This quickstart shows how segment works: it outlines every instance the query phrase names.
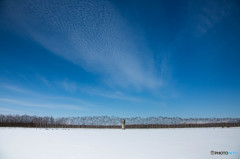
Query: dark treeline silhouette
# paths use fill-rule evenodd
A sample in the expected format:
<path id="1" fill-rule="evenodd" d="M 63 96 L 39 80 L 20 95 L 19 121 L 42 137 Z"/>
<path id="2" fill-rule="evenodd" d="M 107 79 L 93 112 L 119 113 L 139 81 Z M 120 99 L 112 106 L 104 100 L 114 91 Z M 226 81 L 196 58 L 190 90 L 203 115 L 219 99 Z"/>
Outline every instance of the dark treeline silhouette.
<path id="1" fill-rule="evenodd" d="M 102 116 L 84 117 L 65 117 L 55 118 L 46 116 L 44 117 L 24 115 L 5 115 L 1 114 L 0 117 L 0 127 L 25 127 L 48 128 L 121 128 L 121 118 L 117 117 Z M 126 128 L 181 128 L 204 127 L 240 127 L 240 118 L 192 118 L 184 119 L 177 117 L 172 118 L 162 117 L 150 117 L 148 118 L 135 117 L 131 118 L 126 118 Z"/>

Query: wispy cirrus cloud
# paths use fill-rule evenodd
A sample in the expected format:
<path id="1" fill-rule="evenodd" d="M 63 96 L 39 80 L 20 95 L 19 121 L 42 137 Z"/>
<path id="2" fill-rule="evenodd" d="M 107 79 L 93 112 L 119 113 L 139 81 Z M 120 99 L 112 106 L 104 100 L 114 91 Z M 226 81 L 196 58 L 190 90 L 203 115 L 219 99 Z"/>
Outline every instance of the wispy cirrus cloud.
<path id="1" fill-rule="evenodd" d="M 25 101 L 14 98 L 8 93 L 7 96 L 3 94 L 1 94 L 2 99 L 1 97 L 0 101 L 20 105 L 36 107 L 40 107 L 45 108 L 43 107 L 50 108 L 67 108 L 74 109 L 85 110 L 92 107 L 97 107 L 94 103 L 83 100 L 79 98 L 70 97 L 58 95 L 58 96 L 50 94 L 42 93 L 35 91 L 30 90 L 26 88 L 21 87 L 14 85 L 4 83 L 0 83 L 0 87 L 3 92 L 6 90 L 16 93 L 15 95 L 17 96 L 19 95 L 24 97 Z M 68 104 L 63 104 L 66 103 Z"/>
<path id="2" fill-rule="evenodd" d="M 91 87 L 84 87 L 76 84 L 76 83 L 65 80 L 56 82 L 55 81 L 56 85 L 51 84 L 51 88 L 52 90 L 55 86 L 57 87 L 61 86 L 60 87 L 68 92 L 73 93 L 86 94 L 92 96 L 92 95 L 96 96 L 103 97 L 110 99 L 113 99 L 127 101 L 132 101 L 139 102 L 143 100 L 136 97 L 130 96 L 132 95 L 127 95 L 120 91 L 109 91 L 104 89 L 100 89 Z M 78 103 L 87 107 L 95 107 L 97 106 L 93 103 L 89 102 L 85 100 L 81 100 L 80 98 L 69 97 L 63 96 L 57 95 L 59 96 L 52 95 L 48 95 L 36 92 L 29 89 L 10 84 L 4 83 L 0 83 L 0 88 L 13 92 L 23 94 L 24 96 L 26 95 L 32 98 L 36 98 L 45 100 L 56 101 L 64 101 Z"/>
<path id="3" fill-rule="evenodd" d="M 3 106 L 4 103 L 11 104 L 12 104 L 16 106 L 20 106 L 33 107 L 45 108 L 58 109 L 66 109 L 81 110 L 85 110 L 87 109 L 76 105 L 67 104 L 67 105 L 62 104 L 50 103 L 48 101 L 47 105 L 46 103 L 38 102 L 25 102 L 28 100 L 21 100 L 9 98 L 0 98 L 0 102 L 1 102 Z"/>
<path id="4" fill-rule="evenodd" d="M 8 113 L 17 114 L 22 114 L 26 113 L 26 112 L 18 110 L 6 108 L 4 107 L 0 107 L 0 110 L 1 114 L 10 114 Z"/>
<path id="5" fill-rule="evenodd" d="M 23 32 L 30 37 L 52 52 L 84 68 L 88 71 L 100 73 L 106 83 L 112 85 L 126 88 L 147 89 L 152 89 L 159 88 L 163 83 L 162 79 L 154 64 L 154 60 L 151 52 L 144 41 L 144 37 L 135 29 L 131 28 L 128 22 L 122 17 L 118 11 L 109 1 L 105 0 L 96 1 L 92 0 L 85 1 L 83 0 L 66 0 L 62 1 L 52 0 L 24 0 L 20 1 L 14 0 L 4 2 L 3 7 L 5 15 L 9 20 L 20 28 L 16 30 Z"/>
<path id="6" fill-rule="evenodd" d="M 213 0 L 209 1 L 207 0 L 205 1 L 198 1 L 201 3 L 194 3 L 191 5 L 190 6 L 191 10 L 190 15 L 191 18 L 189 18 L 190 23 L 193 23 L 193 30 L 195 35 L 198 36 L 202 35 L 208 32 L 208 30 L 212 28 L 217 24 L 220 22 L 231 13 L 231 10 L 234 4 L 233 5 L 233 1 L 223 1 Z"/>
<path id="7" fill-rule="evenodd" d="M 67 91 L 72 93 L 77 91 L 78 87 L 76 83 L 72 82 L 70 82 L 65 80 L 57 83 L 61 86 L 61 87 Z"/>
<path id="8" fill-rule="evenodd" d="M 131 101 L 138 102 L 142 101 L 142 99 L 128 95 L 127 95 L 120 91 L 110 91 L 98 89 L 92 88 L 87 87 L 89 88 L 82 88 L 79 90 L 90 95 L 94 95 L 107 98 L 112 99 L 114 99 L 126 101 Z"/>
<path id="9" fill-rule="evenodd" d="M 48 87 L 52 87 L 52 85 L 49 81 L 48 79 L 47 81 L 47 78 L 43 76 L 38 75 L 38 79 L 42 82 Z"/>
<path id="10" fill-rule="evenodd" d="M 118 100 L 127 101 L 132 101 L 139 102 L 144 100 L 130 95 L 127 95 L 120 91 L 111 91 L 103 89 L 96 88 L 90 87 L 84 87 L 76 84 L 76 83 L 64 80 L 65 81 L 59 81 L 54 83 L 57 83 L 57 87 L 60 86 L 60 87 L 68 92 L 73 93 L 86 94 L 92 96 L 104 97 L 105 98 Z M 2 83 L 0 83 L 0 88 L 7 90 L 12 92 L 19 93 L 30 96 L 36 98 L 47 100 L 60 100 L 72 102 L 79 103 L 88 107 L 95 107 L 96 105 L 90 102 L 83 100 L 79 98 L 67 97 L 62 96 L 44 95 L 35 91 L 29 90 L 29 89 L 10 84 Z M 54 87 L 51 83 L 51 89 L 55 88 Z"/>
<path id="11" fill-rule="evenodd" d="M 0 83 L 0 87 L 4 89 L 10 90 L 11 91 L 23 93 L 30 93 L 28 90 L 18 87 L 14 85 L 4 83 Z"/>

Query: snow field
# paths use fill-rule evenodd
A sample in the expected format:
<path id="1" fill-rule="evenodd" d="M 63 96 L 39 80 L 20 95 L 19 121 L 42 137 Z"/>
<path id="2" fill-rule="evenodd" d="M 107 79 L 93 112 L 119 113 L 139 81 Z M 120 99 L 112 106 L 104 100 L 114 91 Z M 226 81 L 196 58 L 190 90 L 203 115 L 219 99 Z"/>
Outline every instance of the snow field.
<path id="1" fill-rule="evenodd" d="M 128 129 L 124 130 L 118 129 L 49 129 L 24 128 L 0 128 L 0 159 L 209 159 L 234 159 L 240 158 L 240 128 L 189 128 L 167 129 Z M 238 155 L 211 155 L 210 150 L 219 151 L 233 151 L 238 152 Z"/>

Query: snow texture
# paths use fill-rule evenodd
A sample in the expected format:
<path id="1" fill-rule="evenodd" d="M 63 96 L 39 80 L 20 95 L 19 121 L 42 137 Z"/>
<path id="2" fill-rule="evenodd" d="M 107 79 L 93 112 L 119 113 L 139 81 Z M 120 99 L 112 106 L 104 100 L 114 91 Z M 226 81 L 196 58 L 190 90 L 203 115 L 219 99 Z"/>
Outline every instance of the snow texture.
<path id="1" fill-rule="evenodd" d="M 240 128 L 189 128 L 167 129 L 128 129 L 124 130 L 118 129 L 47 129 L 25 128 L 0 128 L 0 159 L 82 159 L 160 159 L 222 159 L 220 158 L 231 159 L 240 158 Z M 234 151 L 239 153 L 236 155 L 211 155 L 209 151 Z"/>

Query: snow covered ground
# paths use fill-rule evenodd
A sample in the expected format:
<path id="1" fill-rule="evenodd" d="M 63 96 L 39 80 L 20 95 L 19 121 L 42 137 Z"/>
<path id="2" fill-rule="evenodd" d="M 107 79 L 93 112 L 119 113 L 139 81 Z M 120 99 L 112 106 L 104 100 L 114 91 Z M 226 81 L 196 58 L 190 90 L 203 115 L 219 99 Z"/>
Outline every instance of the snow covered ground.
<path id="1" fill-rule="evenodd" d="M 0 128 L 0 159 L 209 159 L 240 159 L 240 128 L 201 128 L 169 129 L 128 129 L 124 130 L 118 129 L 51 129 L 21 128 Z M 237 155 L 211 155 L 210 150 L 219 151 L 237 152 Z"/>

